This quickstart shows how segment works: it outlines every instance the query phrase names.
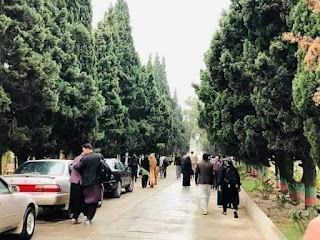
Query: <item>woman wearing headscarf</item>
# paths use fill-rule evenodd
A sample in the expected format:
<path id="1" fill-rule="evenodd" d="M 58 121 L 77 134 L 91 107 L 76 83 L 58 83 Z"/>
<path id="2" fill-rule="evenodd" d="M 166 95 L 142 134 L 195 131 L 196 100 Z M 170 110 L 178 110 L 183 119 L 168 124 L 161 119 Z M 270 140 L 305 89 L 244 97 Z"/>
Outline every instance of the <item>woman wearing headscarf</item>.
<path id="1" fill-rule="evenodd" d="M 235 210 L 234 213 L 234 218 L 238 218 L 239 193 L 241 189 L 240 186 L 241 186 L 240 177 L 238 172 L 236 168 L 235 168 L 231 159 L 228 159 L 226 168 L 222 169 L 222 170 L 219 182 L 220 188 L 219 190 L 222 190 L 223 206 L 223 214 L 226 215 L 227 213 L 227 205 L 231 203 L 232 203 Z"/>
<path id="2" fill-rule="evenodd" d="M 157 178 L 156 174 L 157 175 L 156 171 L 157 165 L 157 161 L 155 157 L 155 154 L 150 154 L 149 157 L 149 172 L 150 176 L 149 183 L 151 188 L 153 188 L 154 185 L 157 185 Z"/>
<path id="3" fill-rule="evenodd" d="M 183 163 L 182 167 L 183 181 L 183 186 L 185 187 L 190 186 L 190 180 L 191 176 L 193 173 L 191 161 L 191 158 L 188 156 L 187 156 Z"/>

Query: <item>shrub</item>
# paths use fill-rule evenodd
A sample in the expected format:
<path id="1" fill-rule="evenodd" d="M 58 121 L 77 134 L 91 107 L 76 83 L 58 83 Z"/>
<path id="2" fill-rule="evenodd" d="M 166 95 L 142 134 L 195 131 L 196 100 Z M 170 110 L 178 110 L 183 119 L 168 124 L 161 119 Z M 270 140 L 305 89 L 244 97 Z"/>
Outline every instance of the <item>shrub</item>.
<path id="1" fill-rule="evenodd" d="M 299 230 L 302 233 L 304 233 L 306 229 L 309 222 L 316 217 L 317 217 L 317 208 L 319 208 L 319 206 L 309 207 L 306 211 L 302 211 L 292 210 L 290 212 L 290 217 L 293 221 L 295 225 Z"/>
<path id="2" fill-rule="evenodd" d="M 271 194 L 274 192 L 275 188 L 274 183 L 270 180 L 272 179 L 268 179 L 266 180 L 262 180 L 261 182 L 257 181 L 256 184 L 256 188 L 255 186 L 254 190 L 260 192 L 262 195 L 262 199 L 267 200 L 269 199 Z"/>
<path id="3" fill-rule="evenodd" d="M 287 194 L 279 193 L 277 196 L 277 207 L 279 210 L 283 210 L 285 207 L 285 206 L 289 201 L 286 195 Z"/>

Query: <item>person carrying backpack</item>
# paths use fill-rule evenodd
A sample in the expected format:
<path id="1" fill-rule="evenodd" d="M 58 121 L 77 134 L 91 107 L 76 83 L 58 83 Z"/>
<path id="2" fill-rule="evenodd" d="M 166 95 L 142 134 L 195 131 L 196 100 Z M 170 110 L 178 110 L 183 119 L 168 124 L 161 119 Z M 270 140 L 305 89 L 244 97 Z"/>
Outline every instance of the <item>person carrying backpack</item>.
<path id="1" fill-rule="evenodd" d="M 226 168 L 222 169 L 222 170 L 219 181 L 219 191 L 222 191 L 223 205 L 223 214 L 227 216 L 227 208 L 228 204 L 232 203 L 235 211 L 234 212 L 234 218 L 238 218 L 239 193 L 241 189 L 240 187 L 241 185 L 239 174 L 236 168 L 235 168 L 231 159 L 228 159 Z"/>

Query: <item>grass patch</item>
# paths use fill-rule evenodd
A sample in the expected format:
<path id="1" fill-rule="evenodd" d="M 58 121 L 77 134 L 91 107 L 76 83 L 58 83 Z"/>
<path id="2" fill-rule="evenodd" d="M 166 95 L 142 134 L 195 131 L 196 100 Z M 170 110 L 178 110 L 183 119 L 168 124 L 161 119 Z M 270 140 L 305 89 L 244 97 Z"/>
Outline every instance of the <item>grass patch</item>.
<path id="1" fill-rule="evenodd" d="M 288 221 L 286 225 L 278 225 L 279 228 L 283 233 L 286 237 L 287 239 L 294 240 L 299 240 L 303 239 L 303 235 L 295 226 L 291 221 Z"/>
<path id="2" fill-rule="evenodd" d="M 247 192 L 252 192 L 253 190 L 256 186 L 255 182 L 258 180 L 250 179 L 244 179 L 240 182 L 242 183 L 242 188 Z"/>

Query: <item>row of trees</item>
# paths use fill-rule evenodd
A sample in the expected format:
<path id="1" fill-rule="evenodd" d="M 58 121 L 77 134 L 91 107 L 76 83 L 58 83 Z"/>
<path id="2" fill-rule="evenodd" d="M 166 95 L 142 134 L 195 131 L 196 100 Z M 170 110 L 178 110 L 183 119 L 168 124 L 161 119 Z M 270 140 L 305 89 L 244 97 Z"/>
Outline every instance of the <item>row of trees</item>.
<path id="1" fill-rule="evenodd" d="M 6 1 L 0 0 L 0 154 L 10 149 L 17 155 L 20 161 L 25 161 L 29 155 L 39 158 L 46 156 L 56 156 L 62 150 L 71 155 L 77 153 L 82 143 L 91 142 L 107 156 L 113 156 L 124 151 L 147 152 L 155 151 L 165 153 L 187 150 L 188 141 L 177 96 L 171 97 L 166 76 L 165 61 L 156 56 L 143 66 L 135 49 L 131 31 L 129 11 L 125 0 L 118 0 L 114 7 L 110 7 L 96 29 L 92 29 L 92 12 L 91 1 L 73 0 L 46 1 L 42 0 L 22 0 Z"/>
<path id="2" fill-rule="evenodd" d="M 230 8 L 222 17 L 219 30 L 215 34 L 205 58 L 207 68 L 201 72 L 201 84 L 196 89 L 200 99 L 205 104 L 200 113 L 199 123 L 208 133 L 209 139 L 217 153 L 232 155 L 252 165 L 265 166 L 269 165 L 269 160 L 274 161 L 279 170 L 282 185 L 281 189 L 284 193 L 289 189 L 293 192 L 298 184 L 293 181 L 293 162 L 301 159 L 304 172 L 302 182 L 305 186 L 305 199 L 306 207 L 314 205 L 316 201 L 316 164 L 320 164 L 320 134 L 319 109 L 313 101 L 313 96 L 319 84 L 317 80 L 319 73 L 306 67 L 304 60 L 306 52 L 282 37 L 285 32 L 300 33 L 314 38 L 318 31 L 320 16 L 309 10 L 306 0 L 265 0 L 259 1 L 249 0 L 237 1 L 233 0 Z"/>

